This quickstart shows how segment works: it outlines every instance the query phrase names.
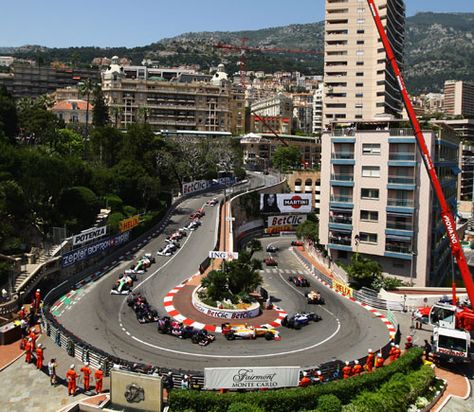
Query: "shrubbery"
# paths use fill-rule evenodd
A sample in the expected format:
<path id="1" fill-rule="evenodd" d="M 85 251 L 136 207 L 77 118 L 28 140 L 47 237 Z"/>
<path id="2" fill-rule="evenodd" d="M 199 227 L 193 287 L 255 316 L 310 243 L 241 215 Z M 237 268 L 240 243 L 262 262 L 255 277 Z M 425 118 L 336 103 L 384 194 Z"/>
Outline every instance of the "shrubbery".
<path id="1" fill-rule="evenodd" d="M 258 392 L 220 394 L 216 392 L 172 391 L 170 398 L 171 411 L 178 411 L 191 409 L 197 412 L 207 412 L 217 407 L 224 411 L 232 404 L 238 402 L 249 403 L 261 407 L 264 411 L 281 412 L 292 412 L 300 410 L 309 410 L 318 408 L 318 398 L 324 395 L 333 395 L 339 399 L 342 404 L 349 404 L 356 396 L 365 391 L 372 392 L 377 390 L 397 373 L 407 375 L 414 370 L 418 370 L 422 363 L 422 348 L 413 348 L 395 362 L 371 373 L 349 379 L 330 382 L 326 384 L 312 386 L 305 388 L 297 388 Z"/>

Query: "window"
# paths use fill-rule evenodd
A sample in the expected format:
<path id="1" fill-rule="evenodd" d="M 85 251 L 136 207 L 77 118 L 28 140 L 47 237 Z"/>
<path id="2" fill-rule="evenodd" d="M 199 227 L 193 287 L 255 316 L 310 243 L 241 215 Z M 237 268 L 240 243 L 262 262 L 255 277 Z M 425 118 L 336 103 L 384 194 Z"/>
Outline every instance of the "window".
<path id="1" fill-rule="evenodd" d="M 362 177 L 380 177 L 380 167 L 378 166 L 362 166 Z"/>
<path id="2" fill-rule="evenodd" d="M 362 87 L 365 85 L 362 83 L 356 83 L 356 85 L 355 83 L 356 87 Z"/>
<path id="3" fill-rule="evenodd" d="M 365 19 L 361 18 L 362 19 L 357 19 L 357 23 L 359 24 L 363 24 L 365 21 Z"/>
<path id="4" fill-rule="evenodd" d="M 362 45 L 366 42 L 364 40 L 357 40 L 357 45 Z"/>
<path id="5" fill-rule="evenodd" d="M 359 103 L 357 104 L 355 104 L 355 108 L 358 109 L 362 109 L 363 108 L 363 104 Z"/>
<path id="6" fill-rule="evenodd" d="M 364 143 L 362 146 L 362 151 L 363 155 L 380 155 L 381 151 L 380 144 L 378 144 Z"/>
<path id="7" fill-rule="evenodd" d="M 357 61 L 356 64 L 358 66 L 363 66 L 364 64 L 364 62 L 362 61 Z"/>
<path id="8" fill-rule="evenodd" d="M 356 93 L 355 96 L 357 98 L 362 98 L 363 97 L 363 93 Z"/>
<path id="9" fill-rule="evenodd" d="M 369 243 L 376 244 L 377 242 L 377 235 L 376 233 L 372 233 L 360 232 L 359 235 L 359 239 L 360 243 Z"/>
<path id="10" fill-rule="evenodd" d="M 364 199 L 378 200 L 379 198 L 379 189 L 372 189 L 362 188 L 361 191 L 361 198 Z"/>
<path id="11" fill-rule="evenodd" d="M 362 50 L 357 50 L 356 53 L 357 56 L 362 56 L 364 55 L 364 51 Z"/>
<path id="12" fill-rule="evenodd" d="M 357 32 L 357 34 L 364 34 L 365 32 L 366 31 L 362 29 L 358 29 Z"/>
<path id="13" fill-rule="evenodd" d="M 363 76 L 364 76 L 364 72 L 356 72 L 356 76 L 360 77 Z"/>
<path id="14" fill-rule="evenodd" d="M 374 222 L 378 222 L 378 211 L 361 210 L 360 215 L 360 220 L 363 221 Z"/>

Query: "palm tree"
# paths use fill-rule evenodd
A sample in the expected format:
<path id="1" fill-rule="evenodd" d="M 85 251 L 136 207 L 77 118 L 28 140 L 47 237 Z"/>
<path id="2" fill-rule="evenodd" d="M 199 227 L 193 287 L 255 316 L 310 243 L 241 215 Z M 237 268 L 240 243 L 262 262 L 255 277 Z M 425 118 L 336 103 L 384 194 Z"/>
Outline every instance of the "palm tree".
<path id="1" fill-rule="evenodd" d="M 114 118 L 114 127 L 117 128 L 118 126 L 118 120 L 121 116 L 123 112 L 123 108 L 118 106 L 111 106 L 110 109 L 110 111 L 112 115 Z"/>
<path id="2" fill-rule="evenodd" d="M 144 124 L 148 124 L 147 123 L 149 112 L 149 108 L 144 106 L 138 109 L 138 117 L 141 119 L 143 119 Z"/>
<path id="3" fill-rule="evenodd" d="M 80 93 L 84 96 L 86 96 L 86 116 L 85 135 L 86 140 L 88 137 L 89 115 L 89 109 L 90 97 L 94 90 L 97 85 L 91 78 L 85 80 L 85 81 L 78 84 Z"/>

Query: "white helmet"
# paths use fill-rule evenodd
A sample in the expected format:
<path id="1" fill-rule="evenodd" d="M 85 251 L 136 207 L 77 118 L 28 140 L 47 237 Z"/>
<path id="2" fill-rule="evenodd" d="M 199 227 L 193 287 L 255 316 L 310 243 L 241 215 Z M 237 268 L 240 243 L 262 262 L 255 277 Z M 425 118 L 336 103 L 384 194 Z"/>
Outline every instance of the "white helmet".
<path id="1" fill-rule="evenodd" d="M 41 348 L 42 346 L 42 345 L 40 342 L 37 346 L 39 347 L 37 348 Z"/>
<path id="2" fill-rule="evenodd" d="M 371 353 L 374 351 L 372 349 L 368 349 L 368 352 Z"/>
<path id="3" fill-rule="evenodd" d="M 355 360 L 354 362 L 355 364 L 359 364 L 359 360 Z"/>
<path id="4" fill-rule="evenodd" d="M 70 369 L 74 369 L 75 367 L 74 363 L 73 365 L 72 363 L 70 366 Z"/>
<path id="5" fill-rule="evenodd" d="M 85 366 L 89 366 L 89 362 L 85 362 L 84 364 Z"/>
<path id="6" fill-rule="evenodd" d="M 345 365 L 348 366 L 349 365 L 349 361 L 345 361 Z"/>

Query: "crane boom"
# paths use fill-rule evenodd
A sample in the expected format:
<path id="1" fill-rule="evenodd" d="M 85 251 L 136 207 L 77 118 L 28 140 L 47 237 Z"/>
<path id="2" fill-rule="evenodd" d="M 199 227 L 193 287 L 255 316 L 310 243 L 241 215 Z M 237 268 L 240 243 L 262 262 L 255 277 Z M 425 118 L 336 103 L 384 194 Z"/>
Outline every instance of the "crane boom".
<path id="1" fill-rule="evenodd" d="M 384 27 L 374 0 L 367 0 L 371 12 L 386 53 L 398 83 L 409 118 L 427 171 L 436 196 L 440 204 L 442 220 L 449 240 L 452 254 L 455 258 L 469 297 L 471 304 L 474 305 L 474 284 L 456 229 L 456 222 L 444 195 L 434 164 L 430 155 L 418 121 L 409 97 L 404 81 Z"/>

